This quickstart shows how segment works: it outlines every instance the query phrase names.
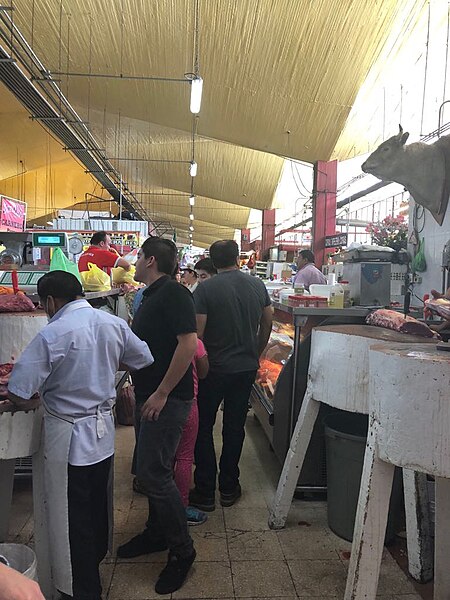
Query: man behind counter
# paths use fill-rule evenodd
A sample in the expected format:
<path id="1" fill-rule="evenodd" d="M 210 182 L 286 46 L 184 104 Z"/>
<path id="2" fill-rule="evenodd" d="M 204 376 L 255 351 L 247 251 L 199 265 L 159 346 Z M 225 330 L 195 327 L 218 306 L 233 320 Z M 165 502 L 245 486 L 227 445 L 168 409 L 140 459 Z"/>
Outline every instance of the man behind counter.
<path id="1" fill-rule="evenodd" d="M 121 267 L 128 271 L 131 265 L 124 259 L 119 256 L 111 247 L 111 239 L 109 234 L 104 231 L 99 231 L 94 234 L 91 239 L 89 248 L 80 255 L 78 266 L 80 272 L 89 270 L 88 263 L 93 263 L 110 275 L 112 267 Z"/>

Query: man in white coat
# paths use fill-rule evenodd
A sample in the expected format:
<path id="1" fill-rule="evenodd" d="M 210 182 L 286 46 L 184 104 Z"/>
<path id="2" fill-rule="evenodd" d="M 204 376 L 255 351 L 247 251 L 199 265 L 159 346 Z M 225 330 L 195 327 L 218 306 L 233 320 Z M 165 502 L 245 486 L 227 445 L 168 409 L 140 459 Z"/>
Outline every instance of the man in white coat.
<path id="1" fill-rule="evenodd" d="M 38 281 L 38 293 L 41 303 L 50 319 L 48 325 L 42 329 L 23 352 L 13 369 L 8 385 L 9 399 L 22 408 L 26 408 L 34 394 L 40 393 L 44 409 L 44 423 L 41 447 L 34 470 L 34 496 L 43 503 L 38 509 L 44 524 L 43 529 L 36 523 L 36 549 L 47 549 L 53 583 L 60 592 L 77 600 L 100 600 L 102 592 L 98 568 L 108 549 L 112 523 L 110 516 L 112 503 L 112 460 L 114 452 L 114 423 L 112 408 L 115 401 L 115 375 L 119 368 L 141 369 L 153 363 L 153 358 L 147 344 L 139 339 L 122 319 L 93 308 L 84 300 L 81 285 L 76 277 L 63 271 L 51 271 Z"/>

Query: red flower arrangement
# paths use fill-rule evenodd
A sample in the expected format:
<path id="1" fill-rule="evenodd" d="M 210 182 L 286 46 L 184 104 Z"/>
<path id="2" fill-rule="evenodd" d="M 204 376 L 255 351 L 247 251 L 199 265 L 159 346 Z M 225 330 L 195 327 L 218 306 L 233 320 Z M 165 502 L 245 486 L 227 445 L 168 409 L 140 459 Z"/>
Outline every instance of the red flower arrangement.
<path id="1" fill-rule="evenodd" d="M 406 249 L 407 245 L 408 226 L 403 215 L 395 217 L 389 215 L 380 222 L 376 223 L 370 223 L 366 228 L 366 232 L 370 233 L 372 239 L 372 243 L 381 246 L 390 247 L 397 251 L 401 249 Z"/>

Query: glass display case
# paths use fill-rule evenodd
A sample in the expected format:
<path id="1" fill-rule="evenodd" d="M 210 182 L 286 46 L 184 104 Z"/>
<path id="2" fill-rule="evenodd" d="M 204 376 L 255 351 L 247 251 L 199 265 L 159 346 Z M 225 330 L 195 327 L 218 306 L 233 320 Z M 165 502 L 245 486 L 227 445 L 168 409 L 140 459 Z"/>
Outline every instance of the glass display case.
<path id="1" fill-rule="evenodd" d="M 259 393 L 264 395 L 269 404 L 273 405 L 275 390 L 279 376 L 284 367 L 287 363 L 293 351 L 295 330 L 293 325 L 276 321 L 274 321 L 271 335 L 267 346 L 260 360 L 260 367 L 258 371 L 255 384 Z"/>

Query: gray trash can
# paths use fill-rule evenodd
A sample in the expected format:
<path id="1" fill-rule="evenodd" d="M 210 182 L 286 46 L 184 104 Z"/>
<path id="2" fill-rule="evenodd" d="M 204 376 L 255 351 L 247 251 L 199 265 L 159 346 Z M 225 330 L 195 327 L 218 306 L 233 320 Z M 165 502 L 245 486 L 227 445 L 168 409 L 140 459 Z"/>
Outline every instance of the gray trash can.
<path id="1" fill-rule="evenodd" d="M 37 581 L 37 563 L 36 556 L 33 550 L 27 546 L 21 544 L 3 543 L 0 546 L 0 558 L 1 562 L 18 571 L 30 579 Z"/>
<path id="2" fill-rule="evenodd" d="M 327 468 L 327 483 L 328 525 L 335 534 L 348 541 L 352 541 L 356 513 L 366 445 L 368 428 L 368 416 L 343 411 L 329 414 L 324 420 Z M 392 493 L 385 543 L 392 541 L 395 534 L 394 522 L 395 510 L 391 510 L 395 496 L 395 505 L 398 505 L 398 497 L 401 492 L 401 485 L 397 484 L 392 488 L 396 491 Z"/>

